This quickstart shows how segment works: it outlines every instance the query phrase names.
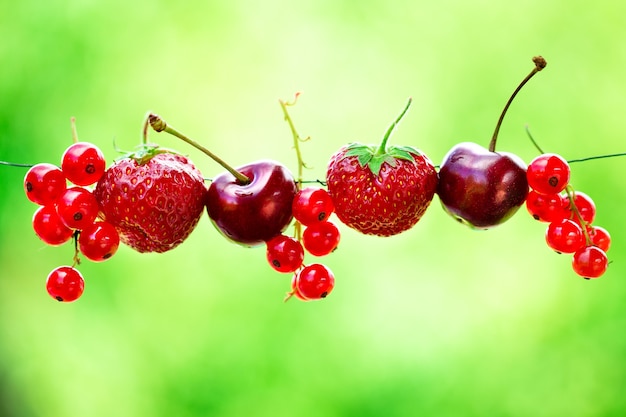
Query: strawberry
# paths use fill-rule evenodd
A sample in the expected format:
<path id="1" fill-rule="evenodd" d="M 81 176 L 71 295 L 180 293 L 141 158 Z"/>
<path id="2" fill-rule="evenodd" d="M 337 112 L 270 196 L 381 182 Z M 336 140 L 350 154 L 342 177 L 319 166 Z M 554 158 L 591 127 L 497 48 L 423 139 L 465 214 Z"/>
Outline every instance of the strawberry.
<path id="1" fill-rule="evenodd" d="M 379 146 L 354 143 L 344 146 L 331 157 L 327 172 L 327 182 L 328 190 L 335 207 L 335 213 L 344 224 L 362 233 L 383 236 L 391 236 L 407 230 L 414 226 L 423 215 L 433 198 L 437 187 L 438 175 L 432 162 L 417 149 L 407 146 L 386 146 L 387 141 L 393 129 L 407 111 L 411 101 L 410 99 L 403 112 L 389 128 Z"/>
<path id="2" fill-rule="evenodd" d="M 204 211 L 207 189 L 202 175 L 189 159 L 181 155 L 155 148 L 144 148 L 144 150 L 119 159 L 109 168 L 98 182 L 94 192 L 100 207 L 100 217 L 114 225 L 118 231 L 122 242 L 139 252 L 165 252 L 174 248 L 184 241 L 194 229 Z"/>

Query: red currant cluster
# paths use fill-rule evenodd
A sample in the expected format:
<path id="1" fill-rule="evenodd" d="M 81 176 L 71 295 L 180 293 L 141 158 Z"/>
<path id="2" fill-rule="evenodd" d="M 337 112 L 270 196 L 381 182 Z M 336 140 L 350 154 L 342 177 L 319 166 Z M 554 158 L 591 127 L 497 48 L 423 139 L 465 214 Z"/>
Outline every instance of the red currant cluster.
<path id="1" fill-rule="evenodd" d="M 596 214 L 596 208 L 592 199 L 584 193 L 574 190 L 569 183 L 571 173 L 569 165 L 560 155 L 545 153 L 535 158 L 529 165 L 527 171 L 528 183 L 531 189 L 526 200 L 526 206 L 530 214 L 538 221 L 549 223 L 545 237 L 547 245 L 558 253 L 573 254 L 572 265 L 574 271 L 579 275 L 587 279 L 600 277 L 606 271 L 608 264 L 607 252 L 611 242 L 610 234 L 603 228 L 592 224 Z"/>
<path id="2" fill-rule="evenodd" d="M 324 298 L 333 290 L 335 281 L 333 273 L 327 266 L 317 263 L 303 265 L 305 250 L 310 254 L 317 257 L 326 256 L 336 249 L 340 240 L 340 232 L 336 225 L 328 219 L 335 209 L 329 194 L 324 188 L 308 187 L 298 191 L 293 201 L 292 208 L 293 215 L 296 220 L 295 231 L 295 237 L 291 237 L 281 234 L 266 242 L 266 255 L 270 266 L 278 272 L 287 273 L 294 273 L 288 298 L 295 296 L 302 300 L 312 300 Z"/>
<path id="3" fill-rule="evenodd" d="M 101 262 L 109 258 L 117 251 L 120 241 L 118 233 L 114 226 L 104 221 L 98 220 L 99 205 L 91 190 L 85 187 L 91 186 L 97 182 L 105 171 L 106 165 L 103 154 L 95 145 L 85 142 L 76 142 L 67 148 L 62 157 L 60 168 L 50 163 L 39 163 L 30 168 L 24 179 L 24 188 L 28 199 L 40 206 L 33 215 L 32 224 L 35 233 L 45 243 L 52 246 L 60 246 L 73 238 L 75 243 L 74 265 L 58 267 L 49 274 L 46 285 L 48 293 L 59 301 L 70 302 L 76 300 L 82 295 L 84 287 L 83 277 L 75 267 L 79 262 L 78 255 L 79 251 L 88 259 L 95 262 Z"/>

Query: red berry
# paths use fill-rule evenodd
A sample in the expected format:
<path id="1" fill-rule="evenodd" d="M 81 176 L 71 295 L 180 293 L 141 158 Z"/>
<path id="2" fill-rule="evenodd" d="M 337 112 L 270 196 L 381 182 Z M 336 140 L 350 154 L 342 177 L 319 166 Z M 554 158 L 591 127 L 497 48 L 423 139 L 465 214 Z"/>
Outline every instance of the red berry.
<path id="1" fill-rule="evenodd" d="M 608 266 L 608 259 L 606 254 L 603 250 L 596 246 L 585 246 L 576 251 L 572 260 L 572 267 L 577 274 L 585 278 L 598 278 L 604 274 Z"/>
<path id="2" fill-rule="evenodd" d="M 582 192 L 575 191 L 574 196 L 574 203 L 578 211 L 584 222 L 588 225 L 594 222 L 596 212 L 596 208 L 595 204 L 591 198 L 586 194 Z M 578 216 L 570 207 L 570 214 L 569 218 L 576 222 L 576 223 L 580 224 L 580 220 Z"/>
<path id="3" fill-rule="evenodd" d="M 202 216 L 206 199 L 206 189 L 203 176 L 186 156 L 170 153 L 158 153 L 151 155 L 139 154 L 118 160 L 108 169 L 98 183 L 94 192 L 104 219 L 116 227 L 122 242 L 139 252 L 165 252 L 174 248 L 184 241 L 194 229 Z"/>
<path id="4" fill-rule="evenodd" d="M 304 257 L 304 250 L 301 244 L 296 239 L 283 235 L 279 235 L 267 241 L 266 248 L 266 255 L 268 262 L 272 268 L 279 272 L 287 273 L 295 271 L 302 266 L 302 264 Z"/>
<path id="5" fill-rule="evenodd" d="M 565 218 L 569 218 L 569 201 L 567 197 L 561 194 L 541 194 L 533 190 L 528 193 L 526 200 L 526 206 L 528 211 L 536 220 L 549 223 L 560 220 Z"/>
<path id="6" fill-rule="evenodd" d="M 563 220 L 551 223 L 546 230 L 545 239 L 549 247 L 559 253 L 573 253 L 586 244 L 582 229 L 578 224 L 570 220 L 562 219 Z"/>
<path id="7" fill-rule="evenodd" d="M 63 194 L 67 187 L 65 175 L 57 166 L 47 163 L 41 163 L 35 165 L 29 169 L 25 176 L 24 183 L 24 188 L 28 199 L 33 202 L 42 205 L 46 205 L 52 203 Z"/>
<path id="8" fill-rule="evenodd" d="M 333 290 L 335 281 L 332 271 L 324 265 L 320 264 L 312 264 L 304 267 L 300 272 L 296 274 L 293 285 L 294 291 L 304 299 L 309 300 L 314 300 L 324 298 Z"/>
<path id="9" fill-rule="evenodd" d="M 611 242 L 611 238 L 609 232 L 605 229 L 599 226 L 592 226 L 588 228 L 589 236 L 593 244 L 601 249 L 605 252 L 608 252 Z"/>
<path id="10" fill-rule="evenodd" d="M 32 220 L 32 225 L 33 229 L 39 238 L 48 245 L 54 246 L 58 246 L 63 244 L 70 240 L 74 232 L 64 224 L 57 213 L 56 208 L 52 205 L 48 205 L 39 207 L 34 214 Z"/>
<path id="11" fill-rule="evenodd" d="M 538 193 L 543 194 L 557 194 L 564 190 L 568 184 L 570 179 L 570 169 L 566 160 L 560 156 L 555 154 L 542 154 L 532 160 L 527 169 L 527 177 L 529 186 Z"/>
<path id="12" fill-rule="evenodd" d="M 78 242 L 80 252 L 88 259 L 95 262 L 101 262 L 106 260 L 115 254 L 119 246 L 120 240 L 119 235 L 114 226 L 107 222 L 98 221 L 80 231 Z"/>
<path id="13" fill-rule="evenodd" d="M 74 301 L 80 297 L 84 290 L 84 280 L 79 271 L 72 267 L 68 266 L 62 266 L 55 269 L 48 275 L 46 283 L 47 291 L 51 297 L 61 302 L 70 302 Z"/>
<path id="14" fill-rule="evenodd" d="M 338 246 L 340 239 L 340 233 L 336 225 L 328 221 L 311 224 L 305 229 L 302 236 L 304 248 L 310 253 L 315 256 L 324 256 L 334 251 Z"/>
<path id="15" fill-rule="evenodd" d="M 67 179 L 75 185 L 84 186 L 92 185 L 98 181 L 105 171 L 106 165 L 104 156 L 100 149 L 91 143 L 83 142 L 77 142 L 68 147 L 63 154 L 61 167 Z"/>
<path id="16" fill-rule="evenodd" d="M 56 202 L 56 210 L 63 223 L 69 228 L 81 230 L 93 223 L 98 214 L 99 207 L 93 193 L 86 189 L 81 187 L 70 187 L 63 194 Z"/>
<path id="17" fill-rule="evenodd" d="M 362 233 L 383 236 L 391 236 L 412 228 L 421 218 L 432 201 L 437 185 L 437 173 L 431 161 L 416 149 L 403 147 L 391 147 L 384 155 L 374 156 L 375 149 L 361 144 L 353 144 L 342 148 L 332 156 L 327 172 L 328 190 L 333 202 L 337 217 L 346 225 Z"/>
<path id="18" fill-rule="evenodd" d="M 293 201 L 292 210 L 294 218 L 302 224 L 306 226 L 327 220 L 329 216 L 333 213 L 334 209 L 333 203 L 328 193 L 325 189 L 314 187 L 308 187 L 299 191 L 296 195 Z"/>

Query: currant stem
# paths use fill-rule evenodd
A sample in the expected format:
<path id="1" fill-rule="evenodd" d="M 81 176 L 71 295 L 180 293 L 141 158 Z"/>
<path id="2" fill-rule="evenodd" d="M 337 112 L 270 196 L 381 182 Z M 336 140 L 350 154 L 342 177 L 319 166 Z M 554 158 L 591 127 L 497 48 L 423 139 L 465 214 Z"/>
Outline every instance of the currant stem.
<path id="1" fill-rule="evenodd" d="M 303 170 L 306 166 L 303 160 L 302 155 L 299 144 L 302 141 L 308 140 L 309 138 L 303 140 L 299 135 L 291 118 L 287 110 L 287 106 L 294 106 L 298 99 L 300 93 L 296 93 L 293 101 L 287 102 L 280 100 L 279 101 L 281 107 L 284 115 L 284 119 L 288 124 L 290 128 L 292 134 L 294 147 L 296 154 L 298 166 L 297 182 L 296 183 L 298 189 L 301 189 L 301 184 L 303 181 Z"/>
<path id="2" fill-rule="evenodd" d="M 248 184 L 252 181 L 247 176 L 239 172 L 209 150 L 195 141 L 189 138 L 170 126 L 158 115 L 151 113 L 148 117 L 149 125 L 157 132 L 165 132 L 178 138 L 189 144 L 204 153 L 224 168 L 234 176 L 239 184 L 244 185 Z"/>
<path id="3" fill-rule="evenodd" d="M 78 138 L 76 123 L 76 121 L 75 117 L 71 117 L 70 120 L 71 125 L 72 139 L 73 143 L 77 143 L 79 141 Z"/>
<path id="4" fill-rule="evenodd" d="M 535 66 L 531 72 L 527 75 L 517 87 L 512 94 L 504 107 L 497 123 L 489 145 L 489 151 L 494 152 L 495 150 L 498 134 L 506 113 L 512 102 L 517 94 L 526 83 L 537 73 L 546 67 L 547 63 L 544 58 L 540 56 L 535 56 L 532 60 L 535 64 Z"/>
<path id="5" fill-rule="evenodd" d="M 575 189 L 570 185 L 566 185 L 565 191 L 568 197 L 570 205 L 570 208 L 575 214 L 580 223 L 587 246 L 591 246 L 593 244 L 588 232 L 587 228 L 589 224 L 582 218 L 580 212 L 575 204 Z"/>
<path id="6" fill-rule="evenodd" d="M 408 110 L 412 102 L 412 98 L 410 96 L 405 107 L 401 113 L 396 119 L 389 127 L 385 134 L 381 143 L 375 155 L 384 155 L 387 151 L 387 142 L 391 134 L 394 129 L 404 116 Z"/>

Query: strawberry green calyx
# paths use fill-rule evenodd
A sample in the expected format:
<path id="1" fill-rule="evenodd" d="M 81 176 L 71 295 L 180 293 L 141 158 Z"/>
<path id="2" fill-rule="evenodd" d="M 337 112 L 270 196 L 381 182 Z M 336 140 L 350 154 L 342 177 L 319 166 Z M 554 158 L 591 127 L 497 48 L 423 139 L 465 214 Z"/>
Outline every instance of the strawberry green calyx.
<path id="1" fill-rule="evenodd" d="M 386 163 L 393 167 L 396 165 L 396 160 L 400 159 L 411 161 L 415 160 L 413 155 L 420 155 L 421 153 L 415 148 L 408 146 L 393 146 L 387 147 L 387 143 L 390 136 L 394 129 L 407 112 L 412 102 L 412 98 L 409 98 L 405 107 L 401 113 L 389 127 L 385 134 L 379 146 L 365 145 L 358 143 L 353 143 L 347 146 L 345 157 L 357 157 L 359 164 L 363 167 L 369 167 L 370 171 L 377 177 L 383 164 Z"/>
<path id="2" fill-rule="evenodd" d="M 116 159 L 116 161 L 124 159 L 132 159 L 136 161 L 138 165 L 142 165 L 146 163 L 156 155 L 166 153 L 179 154 L 179 153 L 170 149 L 162 148 L 155 144 L 140 144 L 134 151 L 130 152 L 123 152 L 121 156 Z"/>

